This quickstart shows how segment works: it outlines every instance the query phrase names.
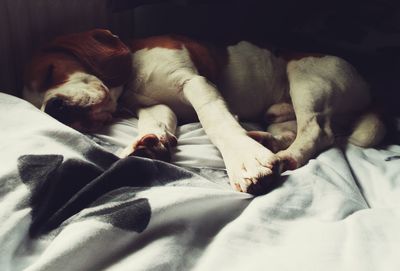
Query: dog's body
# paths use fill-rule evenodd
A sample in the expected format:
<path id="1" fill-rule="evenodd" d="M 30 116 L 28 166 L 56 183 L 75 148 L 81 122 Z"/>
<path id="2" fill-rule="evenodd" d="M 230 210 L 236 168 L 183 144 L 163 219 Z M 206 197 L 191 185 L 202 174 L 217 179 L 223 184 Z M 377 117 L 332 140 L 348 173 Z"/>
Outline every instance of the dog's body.
<path id="1" fill-rule="evenodd" d="M 282 55 L 278 57 L 269 51 L 245 41 L 228 47 L 225 51 L 213 50 L 197 42 L 183 37 L 162 36 L 133 41 L 126 44 L 130 50 L 132 76 L 120 81 L 115 74 L 111 76 L 92 67 L 93 61 L 83 61 L 92 65 L 79 65 L 59 82 L 54 82 L 46 87 L 38 87 L 39 67 L 43 56 L 31 66 L 25 97 L 33 102 L 32 97 L 40 97 L 35 103 L 45 111 L 72 126 L 79 129 L 88 126 L 97 127 L 92 122 L 103 122 L 109 119 L 116 106 L 117 99 L 136 112 L 139 119 L 139 137 L 123 151 L 122 156 L 135 155 L 168 160 L 170 148 L 176 144 L 175 131 L 178 120 L 189 122 L 199 119 L 210 139 L 222 154 L 232 186 L 240 192 L 262 193 L 275 175 L 286 169 L 294 169 L 303 165 L 318 152 L 332 145 L 335 139 L 336 125 L 351 127 L 350 141 L 361 146 L 371 146 L 379 142 L 382 137 L 383 126 L 375 114 L 360 115 L 370 102 L 368 86 L 354 68 L 344 60 L 333 56 Z M 267 132 L 257 131 L 247 132 L 239 124 L 233 115 L 237 115 L 241 120 L 260 121 L 263 117 L 269 125 Z M 103 30 L 93 30 L 89 36 L 94 36 L 97 43 L 106 42 L 110 48 L 117 44 L 116 37 Z M 53 64 L 51 77 L 55 77 L 57 66 Z M 126 86 L 122 96 L 120 86 L 123 82 Z M 102 77 L 115 79 L 107 84 Z M 85 115 L 79 118 L 76 108 Z M 76 62 L 80 54 L 73 53 Z M 129 62 L 121 59 L 124 67 Z M 65 114 L 72 115 L 67 117 L 58 117 Z M 56 49 L 60 46 L 56 41 Z M 126 51 L 118 56 L 126 55 Z"/>

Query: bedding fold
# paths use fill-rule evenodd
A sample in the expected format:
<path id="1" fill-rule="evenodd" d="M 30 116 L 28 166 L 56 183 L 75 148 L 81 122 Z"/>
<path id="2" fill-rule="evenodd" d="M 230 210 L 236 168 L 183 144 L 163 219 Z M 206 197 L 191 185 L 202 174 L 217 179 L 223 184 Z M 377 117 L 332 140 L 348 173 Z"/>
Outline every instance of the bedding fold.
<path id="1" fill-rule="evenodd" d="M 400 146 L 392 145 L 377 149 L 363 149 L 352 145 L 336 146 L 323 152 L 303 167 L 283 174 L 269 193 L 258 197 L 231 191 L 220 154 L 209 141 L 199 123 L 182 125 L 178 129 L 178 147 L 173 155 L 173 164 L 143 158 L 131 157 L 119 159 L 113 154 L 138 134 L 135 118 L 119 119 L 98 134 L 84 135 L 58 122 L 22 100 L 0 93 L 0 270 L 46 270 L 291 270 L 398 270 L 400 265 L 398 254 L 400 247 L 400 158 Z"/>

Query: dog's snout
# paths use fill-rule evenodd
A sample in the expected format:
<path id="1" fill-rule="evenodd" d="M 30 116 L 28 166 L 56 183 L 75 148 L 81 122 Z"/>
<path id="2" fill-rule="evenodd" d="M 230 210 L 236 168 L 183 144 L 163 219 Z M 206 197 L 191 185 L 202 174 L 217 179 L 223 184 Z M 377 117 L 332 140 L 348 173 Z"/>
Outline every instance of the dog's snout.
<path id="1" fill-rule="evenodd" d="M 54 118 L 65 124 L 69 124 L 71 121 L 74 114 L 74 107 L 67 104 L 68 103 L 61 98 L 57 97 L 54 98 L 51 98 L 46 104 L 44 110 L 44 112 L 48 114 Z"/>
<path id="2" fill-rule="evenodd" d="M 61 98 L 56 97 L 51 99 L 46 103 L 44 111 L 48 114 L 56 118 L 63 111 L 65 111 L 66 106 L 67 106 L 64 100 Z"/>

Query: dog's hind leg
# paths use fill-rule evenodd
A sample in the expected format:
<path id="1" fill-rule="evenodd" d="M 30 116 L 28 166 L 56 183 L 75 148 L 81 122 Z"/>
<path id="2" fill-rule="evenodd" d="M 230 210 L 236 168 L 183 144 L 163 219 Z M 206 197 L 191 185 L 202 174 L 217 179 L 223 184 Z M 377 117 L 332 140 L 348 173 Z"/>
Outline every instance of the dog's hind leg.
<path id="1" fill-rule="evenodd" d="M 293 142 L 295 138 L 297 130 L 297 126 L 295 114 L 293 107 L 290 103 L 278 103 L 269 107 L 265 115 L 265 122 L 268 124 L 267 131 L 249 131 L 248 135 L 275 153 L 279 151 L 287 149 Z"/>
<path id="2" fill-rule="evenodd" d="M 248 136 L 246 131 L 240 125 L 228 109 L 224 100 L 214 85 L 209 82 L 203 76 L 194 75 L 191 79 L 187 80 L 183 88 L 183 93 L 188 102 L 193 106 L 204 129 L 212 142 L 220 151 L 225 163 L 231 186 L 238 191 L 247 192 L 254 194 L 264 193 L 272 180 L 276 169 L 279 168 L 279 161 L 276 155 L 272 152 Z"/>
<path id="3" fill-rule="evenodd" d="M 329 57 L 317 58 L 311 57 L 297 61 L 289 62 L 287 70 L 289 80 L 290 94 L 294 110 L 296 114 L 297 128 L 297 134 L 293 143 L 285 150 L 281 151 L 277 154 L 281 159 L 284 169 L 294 169 L 303 165 L 316 154 L 320 151 L 331 146 L 334 142 L 334 137 L 331 126 L 331 122 L 333 114 L 349 111 L 351 107 L 349 99 L 353 79 L 343 75 L 343 70 L 348 68 L 349 64 L 337 58 Z"/>
<path id="4" fill-rule="evenodd" d="M 173 111 L 166 105 L 158 104 L 150 107 L 140 108 L 137 110 L 138 122 L 138 135 L 132 144 L 125 148 L 120 155 L 122 157 L 132 156 L 137 156 L 166 161 L 170 161 L 171 157 L 171 148 L 176 146 L 177 142 L 175 135 L 177 119 Z"/>

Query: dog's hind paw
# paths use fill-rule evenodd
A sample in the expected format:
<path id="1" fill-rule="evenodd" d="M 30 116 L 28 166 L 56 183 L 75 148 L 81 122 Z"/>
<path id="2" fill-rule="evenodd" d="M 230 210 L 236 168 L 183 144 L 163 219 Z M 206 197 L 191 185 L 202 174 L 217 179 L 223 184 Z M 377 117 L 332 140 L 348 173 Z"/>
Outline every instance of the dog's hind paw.
<path id="1" fill-rule="evenodd" d="M 139 138 L 132 144 L 123 150 L 118 156 L 122 158 L 130 156 L 135 156 L 142 157 L 159 160 L 167 162 L 171 161 L 171 148 L 177 146 L 177 138 L 173 135 L 158 136 L 154 134 L 148 134 Z"/>
<path id="2" fill-rule="evenodd" d="M 274 153 L 276 153 L 279 151 L 286 149 L 294 140 L 296 136 L 294 132 L 287 131 L 275 136 L 268 132 L 260 131 L 250 131 L 246 134 L 270 150 Z"/>

